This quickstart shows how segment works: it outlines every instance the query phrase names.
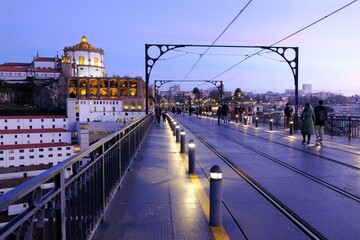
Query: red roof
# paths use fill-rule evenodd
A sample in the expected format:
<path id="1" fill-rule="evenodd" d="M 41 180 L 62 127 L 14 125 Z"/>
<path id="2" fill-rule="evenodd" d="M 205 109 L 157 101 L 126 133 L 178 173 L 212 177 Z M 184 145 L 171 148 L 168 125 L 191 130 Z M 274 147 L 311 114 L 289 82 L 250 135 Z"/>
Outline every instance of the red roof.
<path id="1" fill-rule="evenodd" d="M 0 66 L 15 67 L 28 67 L 32 65 L 29 63 L 22 63 L 8 62 L 10 63 L 5 63 L 0 65 Z"/>
<path id="2" fill-rule="evenodd" d="M 5 66 L 0 66 L 0 71 L 3 72 L 27 72 L 27 69 L 26 68 L 12 67 L 7 66 L 3 67 Z"/>
<path id="3" fill-rule="evenodd" d="M 55 142 L 53 143 L 47 143 L 29 144 L 25 144 L 7 145 L 0 145 L 0 150 L 4 150 L 19 149 L 37 148 L 55 147 L 60 147 L 73 146 L 72 144 L 63 142 Z"/>
<path id="4" fill-rule="evenodd" d="M 14 129 L 0 130 L 0 134 L 18 134 L 35 133 L 50 133 L 67 132 L 71 132 L 67 130 L 62 128 L 47 128 L 45 129 Z"/>
<path id="5" fill-rule="evenodd" d="M 33 60 L 34 61 L 38 61 L 41 62 L 39 61 L 44 62 L 54 62 L 57 60 L 53 57 L 38 57 Z"/>
<path id="6" fill-rule="evenodd" d="M 0 119 L 62 119 L 67 118 L 66 116 L 56 115 L 35 115 L 33 116 L 0 116 Z"/>

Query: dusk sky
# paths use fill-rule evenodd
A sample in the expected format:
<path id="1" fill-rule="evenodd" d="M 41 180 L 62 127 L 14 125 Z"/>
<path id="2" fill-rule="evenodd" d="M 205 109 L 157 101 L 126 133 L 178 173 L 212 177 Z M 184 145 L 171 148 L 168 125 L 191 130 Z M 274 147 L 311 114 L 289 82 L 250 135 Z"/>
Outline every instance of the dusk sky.
<path id="1" fill-rule="evenodd" d="M 0 64 L 7 62 L 30 62 L 37 53 L 43 57 L 62 56 L 64 47 L 79 43 L 82 36 L 86 36 L 90 44 L 105 51 L 105 63 L 107 75 L 140 76 L 145 80 L 145 44 L 193 44 L 251 46 L 270 46 L 313 23 L 316 24 L 273 46 L 290 47 L 299 47 L 299 89 L 304 84 L 312 84 L 313 92 L 328 91 L 347 95 L 360 94 L 360 2 L 348 0 L 304 0 L 300 1 L 278 0 L 184 0 L 180 1 L 146 0 L 118 1 L 119 0 L 91 1 L 65 0 L 61 1 L 41 0 L 9 0 L 0 2 L 0 28 L 2 33 L 0 40 Z M 213 86 L 199 82 L 186 82 L 193 80 L 222 80 L 226 91 L 233 91 L 237 88 L 258 93 L 269 91 L 282 92 L 286 89 L 294 89 L 294 81 L 290 67 L 275 53 L 264 51 L 244 61 L 246 57 L 259 51 L 259 48 L 210 48 L 187 47 L 166 53 L 155 64 L 150 77 L 150 84 L 155 80 L 186 80 L 181 83 L 181 90 L 191 90 L 196 87 L 207 89 Z M 324 17 L 349 4 L 353 3 L 326 18 Z M 171 84 L 166 84 L 159 90 L 167 90 Z M 196 63 L 205 50 L 205 55 Z"/>

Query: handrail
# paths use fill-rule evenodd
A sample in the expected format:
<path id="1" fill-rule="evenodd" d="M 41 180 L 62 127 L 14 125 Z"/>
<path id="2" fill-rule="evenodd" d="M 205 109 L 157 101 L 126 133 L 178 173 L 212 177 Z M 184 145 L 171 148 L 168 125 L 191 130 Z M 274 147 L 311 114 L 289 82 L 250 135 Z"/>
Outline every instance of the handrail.
<path id="1" fill-rule="evenodd" d="M 150 113 L 125 128 L 111 134 L 93 144 L 87 149 L 81 151 L 75 155 L 50 168 L 33 178 L 11 190 L 0 197 L 0 211 L 6 211 L 10 205 L 17 204 L 20 200 L 25 201 L 28 206 L 24 211 L 15 216 L 0 228 L 0 239 L 16 237 L 18 239 L 26 238 L 33 239 L 89 239 L 102 219 L 109 204 L 130 164 L 153 122 L 154 116 Z M 52 183 L 53 187 L 49 189 L 42 189 L 42 185 L 46 183 Z"/>

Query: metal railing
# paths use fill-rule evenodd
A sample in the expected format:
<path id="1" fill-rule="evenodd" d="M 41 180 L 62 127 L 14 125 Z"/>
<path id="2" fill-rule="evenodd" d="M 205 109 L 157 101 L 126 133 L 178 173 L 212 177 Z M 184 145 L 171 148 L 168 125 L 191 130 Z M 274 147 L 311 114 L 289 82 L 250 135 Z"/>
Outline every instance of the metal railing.
<path id="1" fill-rule="evenodd" d="M 336 136 L 347 137 L 349 140 L 354 139 L 360 139 L 360 117 L 350 116 L 329 116 L 325 124 L 324 129 L 324 133 L 331 136 Z M 271 118 L 273 121 L 273 126 L 277 128 L 284 128 L 284 115 L 280 113 L 269 113 L 267 114 L 258 114 L 256 117 L 258 117 L 258 122 L 264 125 L 269 123 Z M 295 129 L 300 130 L 302 126 L 302 122 L 300 119 L 300 115 L 294 115 L 293 121 Z M 253 119 L 254 122 L 255 115 Z"/>
<path id="2" fill-rule="evenodd" d="M 143 118 L 133 123 L 126 128 L 112 134 L 91 145 L 88 150 L 83 150 L 26 182 L 18 186 L 0 197 L 0 209 L 2 214 L 6 214 L 10 205 L 26 202 L 28 207 L 22 212 L 9 218 L 6 224 L 0 228 L 0 239 L 90 239 L 100 222 L 104 219 L 104 215 L 112 199 L 120 185 L 122 179 L 154 120 L 153 114 L 149 114 Z M 45 190 L 41 187 L 45 185 L 53 187 Z"/>

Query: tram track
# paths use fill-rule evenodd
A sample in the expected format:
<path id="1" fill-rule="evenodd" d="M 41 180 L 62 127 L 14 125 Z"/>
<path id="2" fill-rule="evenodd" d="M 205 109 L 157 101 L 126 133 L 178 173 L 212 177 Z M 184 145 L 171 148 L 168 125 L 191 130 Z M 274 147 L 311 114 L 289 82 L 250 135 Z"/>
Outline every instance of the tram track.
<path id="1" fill-rule="evenodd" d="M 225 156 L 213 146 L 198 134 L 191 129 L 192 128 L 182 122 L 180 123 L 199 140 L 203 144 L 208 148 L 225 163 L 254 189 L 277 209 L 311 239 L 325 239 L 325 237 L 309 224 L 289 208 L 258 182 L 250 176 L 236 164 Z M 236 138 L 217 132 L 217 134 L 238 145 L 249 150 L 290 170 L 317 183 L 359 203 L 360 203 L 360 198 L 346 191 L 301 170 L 272 156 L 249 145 L 241 142 Z M 360 168 L 347 164 L 339 162 L 335 160 L 305 151 L 302 151 L 311 154 L 324 159 L 329 159 L 329 161 L 334 161 L 342 165 L 349 167 L 358 171 Z M 274 143 L 288 147 L 290 146 L 274 141 Z M 297 150 L 301 151 L 303 150 L 297 148 L 291 147 Z M 195 121 L 193 122 L 200 125 L 200 123 Z M 244 132 L 245 134 L 249 134 L 248 132 Z M 257 135 L 251 134 L 257 137 Z"/>
<path id="2" fill-rule="evenodd" d="M 265 140 L 266 141 L 270 142 L 293 149 L 306 153 L 311 155 L 320 157 L 324 160 L 325 160 L 341 165 L 360 171 L 360 167 L 359 167 L 333 159 L 332 158 L 320 155 L 318 152 L 315 153 L 308 150 L 301 149 L 298 147 L 294 147 L 290 145 L 282 143 L 278 141 L 275 141 L 269 138 L 262 137 L 256 134 L 250 133 L 247 131 L 243 131 L 239 129 L 234 128 L 227 126 L 223 126 L 229 128 L 230 128 L 235 131 L 238 132 L 252 136 L 256 137 L 256 138 Z M 360 152 L 356 152 L 342 149 L 341 148 L 326 146 L 326 148 L 332 149 L 338 151 L 355 155 L 360 157 Z M 281 134 L 275 134 L 277 133 L 274 134 L 280 137 L 288 137 Z"/>

